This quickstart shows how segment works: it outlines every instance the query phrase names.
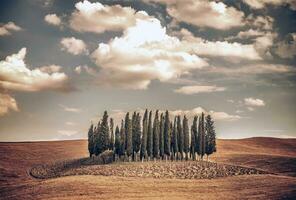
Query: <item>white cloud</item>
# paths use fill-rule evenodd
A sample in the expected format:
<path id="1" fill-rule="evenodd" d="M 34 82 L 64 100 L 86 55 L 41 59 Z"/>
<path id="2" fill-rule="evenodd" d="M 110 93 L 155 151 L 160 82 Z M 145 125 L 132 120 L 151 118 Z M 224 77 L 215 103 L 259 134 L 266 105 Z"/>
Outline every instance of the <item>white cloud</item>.
<path id="1" fill-rule="evenodd" d="M 277 44 L 277 49 L 276 47 L 275 53 L 282 58 L 288 58 L 292 59 L 296 54 L 296 33 L 290 33 L 287 41 L 282 41 Z"/>
<path id="2" fill-rule="evenodd" d="M 76 10 L 72 13 L 70 21 L 70 27 L 75 30 L 81 32 L 88 32 L 101 33 L 109 30 L 114 31 L 120 31 L 124 30 L 129 27 L 134 25 L 136 21 L 135 20 L 139 17 L 143 17 L 140 12 L 135 13 L 137 12 L 130 7 L 123 7 L 119 5 L 107 6 L 109 5 L 104 5 L 98 2 L 92 3 L 86 0 L 82 1 L 84 2 L 79 2 L 75 4 Z"/>
<path id="3" fill-rule="evenodd" d="M 248 98 L 246 98 L 244 99 L 245 105 L 250 106 L 257 106 L 255 107 L 265 106 L 265 102 L 263 100 L 250 97 Z"/>
<path id="4" fill-rule="evenodd" d="M 55 14 L 47 14 L 44 18 L 44 19 L 47 23 L 52 25 L 57 26 L 61 25 L 61 21 L 60 17 L 59 17 Z"/>
<path id="5" fill-rule="evenodd" d="M 283 73 L 296 72 L 296 71 L 292 66 L 279 64 L 259 63 L 260 64 L 255 64 L 243 65 L 239 67 L 230 68 L 222 67 L 212 67 L 208 69 L 209 72 L 218 73 L 222 73 L 226 75 L 232 75 L 251 74 L 260 74 L 279 73 Z"/>
<path id="6" fill-rule="evenodd" d="M 63 108 L 64 111 L 68 112 L 79 113 L 83 111 L 79 108 L 71 107 L 70 107 L 60 104 L 58 105 L 62 108 Z"/>
<path id="7" fill-rule="evenodd" d="M 242 118 L 238 115 L 232 115 L 225 112 L 219 112 L 211 110 L 210 111 L 206 111 L 204 108 L 200 107 L 197 107 L 190 110 L 175 110 L 171 111 L 171 114 L 176 116 L 177 115 L 185 115 L 190 118 L 192 118 L 196 115 L 201 115 L 202 111 L 203 112 L 206 114 L 210 114 L 213 118 L 214 119 L 220 121 L 235 121 L 240 119 Z"/>
<path id="8" fill-rule="evenodd" d="M 186 50 L 176 48 L 181 44 L 178 38 L 169 36 L 166 33 L 166 29 L 161 26 L 160 21 L 153 17 L 149 17 L 146 13 L 142 12 L 142 14 L 147 16 L 145 18 L 136 20 L 136 25 L 126 29 L 121 37 L 117 37 L 111 40 L 108 44 L 104 43 L 100 43 L 98 48 L 93 52 L 91 57 L 95 60 L 96 64 L 101 67 L 99 79 L 100 83 L 109 86 L 120 86 L 124 88 L 135 89 L 146 89 L 152 80 L 157 79 L 164 82 L 177 77 L 194 69 L 202 68 L 208 65 L 206 61 L 193 54 L 191 54 Z"/>
<path id="9" fill-rule="evenodd" d="M 68 78 L 65 73 L 59 72 L 60 67 L 54 66 L 37 68 L 33 69 L 29 69 L 24 61 L 26 54 L 26 48 L 22 48 L 17 54 L 13 54 L 9 56 L 7 56 L 5 60 L 0 61 L 0 88 L 8 90 L 27 91 L 31 92 L 43 90 L 56 90 L 63 91 L 71 89 L 68 83 Z M 55 71 L 51 71 L 54 69 Z"/>
<path id="10" fill-rule="evenodd" d="M 159 2 L 163 3 L 167 5 L 167 12 L 173 17 L 180 22 L 184 22 L 201 27 L 208 27 L 216 29 L 225 30 L 235 27 L 239 27 L 244 26 L 244 13 L 231 6 L 228 6 L 222 2 L 219 2 L 203 0 L 195 1 L 197 0 L 185 0 L 181 1 L 175 0 L 162 0 L 158 1 L 154 0 L 145 0 L 152 2 Z"/>
<path id="11" fill-rule="evenodd" d="M 96 70 L 92 68 L 87 66 L 88 65 L 82 65 L 84 66 L 79 66 L 75 67 L 74 71 L 78 74 L 81 74 L 83 70 L 84 71 L 88 74 L 91 75 L 95 75 L 98 73 L 95 71 Z"/>
<path id="12" fill-rule="evenodd" d="M 256 50 L 255 45 L 253 44 L 242 44 L 237 42 L 219 41 L 210 41 L 200 38 L 194 36 L 188 31 L 183 29 L 181 30 L 182 36 L 182 46 L 181 48 L 185 49 L 188 51 L 192 51 L 198 55 L 204 56 L 215 57 L 221 57 L 226 59 L 229 61 L 252 60 L 262 60 L 262 58 Z"/>
<path id="13" fill-rule="evenodd" d="M 78 55 L 84 53 L 88 53 L 87 47 L 83 40 L 78 39 L 73 37 L 69 37 L 65 38 L 62 38 L 60 42 L 62 46 L 62 50 L 66 51 L 74 55 Z"/>
<path id="14" fill-rule="evenodd" d="M 72 136 L 78 133 L 77 132 L 76 130 L 58 130 L 58 133 L 62 135 L 68 136 Z"/>
<path id="15" fill-rule="evenodd" d="M 0 92 L 0 116 L 2 116 L 8 113 L 10 112 L 8 111 L 19 111 L 19 110 L 16 100 L 8 94 L 1 94 Z"/>
<path id="16" fill-rule="evenodd" d="M 0 36 L 11 35 L 11 32 L 14 31 L 18 31 L 22 30 L 22 28 L 18 26 L 13 22 L 8 22 L 7 24 L 1 25 L 0 26 Z"/>
<path id="17" fill-rule="evenodd" d="M 255 9 L 262 9 L 266 7 L 268 5 L 278 6 L 289 5 L 292 10 L 296 10 L 296 1 L 294 0 L 242 0 L 252 8 Z"/>
<path id="18" fill-rule="evenodd" d="M 217 92 L 224 91 L 227 89 L 224 87 L 211 86 L 199 85 L 194 85 L 192 86 L 184 86 L 175 90 L 173 90 L 177 93 L 185 94 L 188 95 L 202 93 L 206 93 Z"/>

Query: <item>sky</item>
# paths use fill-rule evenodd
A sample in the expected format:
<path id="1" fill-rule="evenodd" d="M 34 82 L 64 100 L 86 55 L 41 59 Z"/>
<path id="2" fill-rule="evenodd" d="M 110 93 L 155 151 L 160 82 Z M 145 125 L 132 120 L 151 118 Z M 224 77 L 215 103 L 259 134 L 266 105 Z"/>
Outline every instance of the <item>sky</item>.
<path id="1" fill-rule="evenodd" d="M 64 140 L 86 138 L 91 121 L 96 124 L 105 110 L 119 123 L 125 112 L 149 110 L 169 110 L 172 115 L 185 115 L 190 118 L 203 112 L 213 115 L 218 138 L 242 138 L 263 136 L 287 138 L 296 137 L 296 84 L 296 0 L 225 0 L 216 1 L 174 0 L 70 1 L 46 0 L 2 0 L 0 10 L 0 141 Z"/>

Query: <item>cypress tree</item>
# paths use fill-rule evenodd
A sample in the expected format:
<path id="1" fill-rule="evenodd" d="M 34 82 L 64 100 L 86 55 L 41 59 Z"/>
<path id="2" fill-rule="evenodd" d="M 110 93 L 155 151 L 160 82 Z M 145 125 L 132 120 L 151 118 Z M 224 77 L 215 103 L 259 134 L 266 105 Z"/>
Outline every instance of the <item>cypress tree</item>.
<path id="1" fill-rule="evenodd" d="M 102 146 L 100 138 L 101 132 L 101 122 L 99 121 L 97 126 L 96 129 L 94 136 L 95 146 L 95 155 L 99 155 L 101 153 L 102 147 L 100 146 Z"/>
<path id="2" fill-rule="evenodd" d="M 108 149 L 110 144 L 109 141 L 109 133 L 108 116 L 107 111 L 105 111 L 103 117 L 100 129 L 99 139 L 101 147 L 100 149 L 100 153 L 101 153 Z"/>
<path id="3" fill-rule="evenodd" d="M 141 144 L 140 159 L 143 160 L 143 158 L 147 156 L 147 141 L 148 127 L 148 123 L 147 119 L 148 115 L 148 110 L 146 109 L 144 114 L 143 121 L 143 134 L 141 140 Z"/>
<path id="4" fill-rule="evenodd" d="M 131 119 L 129 117 L 129 113 L 127 113 L 125 119 L 125 125 L 126 141 L 126 152 L 128 157 L 130 158 L 130 156 L 131 156 L 133 152 L 132 139 L 132 126 Z"/>
<path id="5" fill-rule="evenodd" d="M 88 132 L 88 149 L 90 157 L 94 154 L 94 137 L 93 124 L 91 124 L 91 125 Z"/>
<path id="6" fill-rule="evenodd" d="M 120 149 L 119 156 L 121 156 L 125 155 L 126 151 L 125 149 L 126 139 L 125 129 L 124 125 L 124 121 L 122 119 L 121 123 L 120 134 Z"/>
<path id="7" fill-rule="evenodd" d="M 153 136 L 152 121 L 152 111 L 149 112 L 148 128 L 147 143 L 147 151 L 149 158 L 152 158 L 153 156 Z"/>
<path id="8" fill-rule="evenodd" d="M 200 154 L 202 161 L 203 159 L 203 157 L 205 153 L 205 135 L 204 120 L 204 113 L 202 113 L 200 121 L 200 135 L 199 133 L 200 137 Z"/>
<path id="9" fill-rule="evenodd" d="M 153 126 L 153 155 L 155 159 L 156 157 L 156 160 L 159 156 L 159 135 L 160 129 L 159 124 L 160 126 L 159 122 L 158 109 L 155 114 Z"/>
<path id="10" fill-rule="evenodd" d="M 196 153 L 200 154 L 199 153 L 199 128 L 198 130 L 199 126 L 198 124 L 197 120 L 198 122 L 198 118 L 196 115 L 193 120 L 193 124 L 192 127 L 193 125 L 192 129 L 193 133 L 194 137 L 193 135 L 195 141 L 193 142 L 195 142 L 194 149 L 194 153 Z M 195 154 L 194 154 L 194 158 L 195 158 Z"/>
<path id="11" fill-rule="evenodd" d="M 131 125 L 132 123 L 132 148 L 133 146 L 132 153 L 132 160 L 136 159 L 135 158 L 135 151 L 134 147 L 135 149 L 136 134 L 136 115 L 137 115 L 135 111 L 132 116 Z"/>
<path id="12" fill-rule="evenodd" d="M 114 139 L 115 141 L 114 136 L 114 123 L 113 118 L 110 118 L 110 148 L 109 146 L 110 150 L 112 150 L 113 152 L 114 148 L 114 141 L 115 143 Z"/>
<path id="13" fill-rule="evenodd" d="M 178 145 L 179 152 L 181 156 L 181 159 L 183 159 L 184 145 L 184 137 L 182 129 L 181 121 L 181 117 L 179 115 L 177 118 L 177 125 Z"/>
<path id="14" fill-rule="evenodd" d="M 163 159 L 164 157 L 164 117 L 162 113 L 161 112 L 160 120 L 160 124 L 159 139 L 159 153 L 161 158 Z"/>
<path id="15" fill-rule="evenodd" d="M 119 156 L 120 154 L 121 156 L 121 141 L 119 128 L 120 127 L 116 126 L 115 133 L 115 146 L 114 144 L 115 148 L 115 154 Z"/>
<path id="16" fill-rule="evenodd" d="M 135 159 L 136 159 L 137 162 L 137 155 L 140 150 L 141 142 L 141 117 L 139 113 L 137 113 L 135 120 L 135 130 L 134 134 L 135 134 L 133 138 L 133 149 L 136 155 Z"/>
<path id="17" fill-rule="evenodd" d="M 195 142 L 196 144 L 195 140 L 194 125 L 192 125 L 191 128 L 191 139 L 190 152 L 192 160 L 195 160 Z"/>
<path id="18" fill-rule="evenodd" d="M 214 122 L 209 114 L 208 116 L 207 114 L 205 126 L 206 138 L 206 145 L 205 152 L 207 156 L 207 160 L 208 160 L 208 156 L 212 154 L 214 152 L 216 152 L 216 135 L 214 126 Z"/>
<path id="19" fill-rule="evenodd" d="M 174 122 L 174 124 L 172 134 L 172 148 L 173 154 L 175 158 L 176 160 L 177 158 L 177 154 L 179 150 L 178 149 L 178 138 L 177 123 L 177 117 L 175 117 Z"/>
<path id="20" fill-rule="evenodd" d="M 170 148 L 171 144 L 171 129 L 170 125 L 171 126 L 169 117 L 169 113 L 167 110 L 165 114 L 164 127 L 164 152 L 166 156 L 167 159 L 167 156 L 170 156 L 171 150 Z"/>
<path id="21" fill-rule="evenodd" d="M 188 160 L 189 146 L 189 131 L 188 120 L 186 116 L 187 115 L 184 115 L 183 122 L 183 129 L 184 145 L 184 151 L 186 160 Z"/>

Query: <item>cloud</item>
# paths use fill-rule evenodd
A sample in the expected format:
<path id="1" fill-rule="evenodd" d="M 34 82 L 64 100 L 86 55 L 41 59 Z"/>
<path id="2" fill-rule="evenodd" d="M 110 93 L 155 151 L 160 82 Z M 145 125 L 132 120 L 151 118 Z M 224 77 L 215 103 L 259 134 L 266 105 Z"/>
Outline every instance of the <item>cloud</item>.
<path id="1" fill-rule="evenodd" d="M 58 133 L 65 136 L 72 136 L 78 133 L 77 132 L 76 130 L 58 130 Z"/>
<path id="2" fill-rule="evenodd" d="M 19 111 L 19 110 L 16 100 L 8 94 L 1 94 L 0 92 L 0 116 L 6 115 L 10 111 Z"/>
<path id="3" fill-rule="evenodd" d="M 62 38 L 60 42 L 62 46 L 62 50 L 66 51 L 74 55 L 78 55 L 84 53 L 88 54 L 87 46 L 86 45 L 83 40 L 78 39 L 73 37 L 68 37 L 66 38 Z"/>
<path id="4" fill-rule="evenodd" d="M 82 112 L 83 111 L 79 108 L 70 107 L 60 104 L 59 105 L 62 109 L 63 107 L 63 110 L 67 112 L 78 113 Z"/>
<path id="5" fill-rule="evenodd" d="M 265 106 L 265 102 L 264 101 L 260 99 L 256 99 L 251 97 L 247 98 L 245 98 L 244 101 L 245 105 L 250 106 L 257 106 L 255 107 Z"/>
<path id="6" fill-rule="evenodd" d="M 138 17 L 142 17 L 141 12 L 137 12 L 130 7 L 123 7 L 119 5 L 107 6 L 109 5 L 104 5 L 98 2 L 94 3 L 84 0 L 83 2 L 79 2 L 75 4 L 76 10 L 72 14 L 70 20 L 70 27 L 75 30 L 81 32 L 88 32 L 101 33 L 107 31 L 120 31 L 124 30 L 129 27 L 134 25 Z"/>
<path id="7" fill-rule="evenodd" d="M 14 31 L 16 31 L 14 32 L 22 30 L 22 28 L 18 26 L 13 22 L 8 22 L 7 24 L 1 25 L 0 26 L 0 36 L 11 35 L 11 32 Z"/>
<path id="8" fill-rule="evenodd" d="M 24 60 L 26 55 L 26 48 L 22 48 L 18 53 L 7 56 L 5 60 L 0 61 L 0 88 L 8 90 L 22 91 L 33 92 L 43 90 L 68 91 L 72 89 L 68 82 L 68 78 L 65 73 L 59 72 L 60 68 L 59 66 L 49 66 L 32 69 L 32 70 L 28 68 Z"/>
<path id="9" fill-rule="evenodd" d="M 296 33 L 292 33 L 288 35 L 287 40 L 282 41 L 278 43 L 276 48 L 275 53 L 282 58 L 288 58 L 292 59 L 296 54 Z"/>
<path id="10" fill-rule="evenodd" d="M 178 38 L 167 35 L 165 28 L 161 26 L 160 21 L 154 17 L 150 17 L 144 12 L 141 14 L 147 16 L 136 20 L 136 25 L 126 29 L 121 37 L 117 37 L 113 39 L 108 43 L 100 43 L 98 48 L 91 55 L 97 65 L 101 67 L 99 77 L 98 79 L 100 84 L 107 86 L 119 86 L 123 88 L 136 89 L 146 89 L 152 80 L 158 79 L 163 82 L 170 80 L 188 72 L 193 69 L 199 69 L 208 65 L 207 62 L 196 55 L 190 53 L 186 50 L 178 49 L 178 45 L 181 44 Z"/>
<path id="11" fill-rule="evenodd" d="M 261 74 L 280 73 L 285 73 L 296 72 L 295 68 L 291 66 L 287 65 L 279 64 L 259 63 L 257 64 L 253 64 L 243 65 L 239 67 L 234 67 L 230 68 L 226 67 L 214 67 L 208 68 L 208 71 L 214 73 L 221 73 L 227 75 L 233 75 L 252 74 Z"/>
<path id="12" fill-rule="evenodd" d="M 61 21 L 60 17 L 59 17 L 55 14 L 47 14 L 44 18 L 45 21 L 49 24 L 54 25 L 52 26 L 57 26 L 61 25 Z"/>
<path id="13" fill-rule="evenodd" d="M 148 2 L 158 2 L 163 3 L 167 5 L 167 12 L 179 22 L 184 22 L 200 27 L 207 27 L 215 29 L 226 30 L 235 27 L 239 27 L 244 26 L 244 13 L 231 6 L 228 6 L 222 2 L 219 2 L 203 0 L 195 1 L 197 0 L 186 0 L 182 1 L 172 0 L 162 0 L 158 1 L 154 0 L 145 0 Z"/>
<path id="14" fill-rule="evenodd" d="M 219 57 L 224 58 L 229 61 L 252 60 L 262 60 L 262 58 L 256 50 L 255 45 L 253 44 L 242 44 L 237 42 L 219 41 L 210 41 L 197 37 L 193 36 L 190 32 L 185 29 L 182 29 L 181 32 L 182 43 L 181 48 L 188 51 L 192 51 L 198 55 L 202 56 L 215 57 Z"/>
<path id="15" fill-rule="evenodd" d="M 177 93 L 185 94 L 188 95 L 202 93 L 208 93 L 224 91 L 227 89 L 225 87 L 209 86 L 194 85 L 192 86 L 184 86 L 175 90 L 173 90 Z"/>
<path id="16" fill-rule="evenodd" d="M 74 73 L 81 74 L 83 70 L 84 71 L 88 74 L 91 75 L 97 75 L 97 71 L 96 70 L 92 68 L 87 66 L 88 65 L 82 65 L 84 66 L 79 66 L 75 67 L 74 71 L 76 72 Z"/>
<path id="17" fill-rule="evenodd" d="M 296 10 L 296 1 L 294 0 L 242 0 L 253 9 L 262 9 L 266 7 L 267 5 L 280 6 L 289 5 L 292 10 Z"/>

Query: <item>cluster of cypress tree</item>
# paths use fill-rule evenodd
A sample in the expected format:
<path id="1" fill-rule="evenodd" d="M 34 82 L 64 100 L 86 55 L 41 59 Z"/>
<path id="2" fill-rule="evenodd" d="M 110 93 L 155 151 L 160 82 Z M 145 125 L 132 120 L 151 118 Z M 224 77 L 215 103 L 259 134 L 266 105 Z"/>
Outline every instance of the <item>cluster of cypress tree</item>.
<path id="1" fill-rule="evenodd" d="M 134 112 L 131 118 L 128 111 L 126 114 L 125 119 L 121 121 L 121 126 L 116 126 L 114 133 L 114 123 L 112 118 L 110 118 L 110 127 L 108 121 L 108 115 L 106 110 L 103 116 L 95 128 L 92 123 L 88 132 L 88 148 L 90 156 L 94 155 L 98 155 L 106 150 L 114 151 L 116 158 L 126 158 L 138 161 L 137 155 L 140 155 L 140 159 L 143 160 L 159 159 L 186 160 L 191 159 L 196 160 L 199 156 L 201 160 L 206 155 L 207 157 L 216 151 L 216 135 L 214 127 L 214 122 L 210 115 L 204 117 L 204 113 L 199 116 L 194 116 L 193 122 L 189 131 L 188 119 L 185 114 L 182 120 L 180 115 L 174 117 L 174 122 L 170 121 L 169 112 L 161 113 L 157 110 L 154 115 L 146 109 L 142 121 L 140 113 Z"/>

